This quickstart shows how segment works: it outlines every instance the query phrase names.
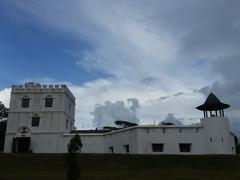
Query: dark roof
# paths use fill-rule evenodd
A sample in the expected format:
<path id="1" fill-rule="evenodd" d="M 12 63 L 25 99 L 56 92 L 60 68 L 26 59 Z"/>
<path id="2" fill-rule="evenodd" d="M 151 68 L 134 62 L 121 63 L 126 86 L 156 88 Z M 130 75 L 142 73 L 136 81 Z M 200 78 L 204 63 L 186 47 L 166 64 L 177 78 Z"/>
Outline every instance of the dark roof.
<path id="1" fill-rule="evenodd" d="M 105 126 L 104 125 L 103 130 L 118 130 L 123 128 L 119 128 L 110 126 Z"/>
<path id="2" fill-rule="evenodd" d="M 198 110 L 205 111 L 218 110 L 225 109 L 230 107 L 230 105 L 223 103 L 212 93 L 210 93 L 205 102 L 205 103 L 197 107 Z"/>
<path id="3" fill-rule="evenodd" d="M 130 122 L 126 121 L 118 120 L 114 122 L 116 123 L 114 124 L 119 125 L 124 125 L 128 127 L 137 126 L 137 124 L 135 123 Z"/>
<path id="4" fill-rule="evenodd" d="M 71 133 L 76 134 L 77 133 L 81 134 L 85 134 L 100 133 L 106 133 L 112 131 L 110 130 L 74 130 L 72 131 L 71 132 Z"/>

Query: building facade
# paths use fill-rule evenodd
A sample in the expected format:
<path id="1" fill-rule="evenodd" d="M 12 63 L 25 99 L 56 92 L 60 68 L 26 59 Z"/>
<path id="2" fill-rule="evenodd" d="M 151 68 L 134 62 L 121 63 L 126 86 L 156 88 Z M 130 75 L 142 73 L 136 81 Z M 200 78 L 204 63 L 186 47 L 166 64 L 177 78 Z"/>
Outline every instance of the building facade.
<path id="1" fill-rule="evenodd" d="M 61 136 L 64 133 L 68 133 L 72 131 L 74 127 L 75 103 L 75 98 L 70 91 L 65 85 L 43 85 L 32 83 L 27 83 L 24 85 L 12 86 L 9 115 L 7 125 L 5 141 L 5 147 L 4 145 L 5 152 L 21 152 L 32 151 L 37 153 L 42 152 L 50 153 L 59 151 L 60 147 L 58 147 Z"/>
<path id="2" fill-rule="evenodd" d="M 68 144 L 70 140 L 76 133 L 80 135 L 83 145 L 81 153 L 119 153 L 142 154 L 235 154 L 235 150 L 234 135 L 230 132 L 229 121 L 224 115 L 224 109 L 230 106 L 223 103 L 214 95 L 210 94 L 205 103 L 196 108 L 204 112 L 204 116 L 197 125 L 140 125 L 129 127 L 125 127 L 121 129 L 104 131 L 105 130 L 73 130 L 74 118 L 75 98 L 65 85 L 44 85 L 28 83 L 22 86 L 12 86 L 10 109 L 7 127 L 4 152 L 14 152 L 53 153 L 66 153 Z"/>

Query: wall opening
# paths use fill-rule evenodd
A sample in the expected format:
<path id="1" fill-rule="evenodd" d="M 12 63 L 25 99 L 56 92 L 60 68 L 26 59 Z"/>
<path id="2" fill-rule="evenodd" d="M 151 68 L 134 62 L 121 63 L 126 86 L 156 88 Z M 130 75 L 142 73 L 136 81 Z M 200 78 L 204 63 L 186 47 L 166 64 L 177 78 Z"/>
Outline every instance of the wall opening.
<path id="1" fill-rule="evenodd" d="M 179 147 L 180 152 L 191 152 L 191 148 L 192 144 L 190 143 L 181 143 L 180 142 Z"/>
<path id="2" fill-rule="evenodd" d="M 114 153 L 114 149 L 113 146 L 111 146 L 109 147 L 109 151 L 112 155 Z"/>
<path id="3" fill-rule="evenodd" d="M 12 147 L 12 153 L 29 153 L 30 151 L 30 137 L 16 137 L 18 138 L 13 138 Z"/>
<path id="4" fill-rule="evenodd" d="M 129 153 L 130 152 L 129 147 L 129 145 L 123 145 L 125 153 Z"/>
<path id="5" fill-rule="evenodd" d="M 48 95 L 45 100 L 45 107 L 52 107 L 53 105 L 53 97 L 52 99 L 51 95 Z"/>
<path id="6" fill-rule="evenodd" d="M 162 143 L 158 144 L 154 143 L 152 145 L 152 152 L 163 152 L 163 150 L 164 144 Z"/>
<path id="7" fill-rule="evenodd" d="M 38 127 L 40 123 L 40 117 L 36 116 L 34 117 L 32 117 L 32 121 L 31 126 L 34 127 Z"/>
<path id="8" fill-rule="evenodd" d="M 166 128 L 161 129 L 163 130 L 163 134 L 167 133 L 166 132 Z"/>
<path id="9" fill-rule="evenodd" d="M 24 96 L 22 99 L 22 102 L 21 107 L 24 108 L 28 108 L 30 103 L 30 98 L 28 96 Z"/>

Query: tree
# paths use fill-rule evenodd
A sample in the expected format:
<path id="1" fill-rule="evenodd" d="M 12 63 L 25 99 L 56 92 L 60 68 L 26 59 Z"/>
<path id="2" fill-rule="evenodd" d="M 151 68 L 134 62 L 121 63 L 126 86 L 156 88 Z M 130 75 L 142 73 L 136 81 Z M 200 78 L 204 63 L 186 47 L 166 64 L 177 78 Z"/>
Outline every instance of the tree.
<path id="1" fill-rule="evenodd" d="M 1 121 L 0 122 L 0 152 L 4 150 L 5 135 L 7 123 L 7 120 L 3 120 Z"/>
<path id="2" fill-rule="evenodd" d="M 8 118 L 8 113 L 9 109 L 5 107 L 5 106 L 0 100 L 0 122 L 6 120 L 7 116 Z"/>
<path id="3" fill-rule="evenodd" d="M 0 100 L 0 152 L 4 150 L 4 147 L 5 135 L 7 123 L 8 111 L 9 109 L 5 107 L 5 106 Z"/>
<path id="4" fill-rule="evenodd" d="M 236 151 L 236 154 L 240 154 L 240 145 L 238 139 L 238 138 L 234 133 L 233 136 L 234 134 L 234 139 Z"/>
<path id="5" fill-rule="evenodd" d="M 68 145 L 68 152 L 70 153 L 74 153 L 80 151 L 81 151 L 82 145 L 81 139 L 79 135 L 80 134 L 75 134 L 75 136 L 71 139 L 69 144 Z"/>
<path id="6" fill-rule="evenodd" d="M 236 154 L 240 154 L 240 144 L 236 144 Z"/>
<path id="7" fill-rule="evenodd" d="M 81 174 L 81 170 L 77 159 L 76 152 L 77 152 L 81 151 L 82 145 L 81 139 L 79 135 L 80 134 L 76 134 L 70 141 L 70 143 L 68 145 L 68 154 L 66 155 L 67 167 L 67 179 L 70 180 L 78 180 L 80 178 Z"/>

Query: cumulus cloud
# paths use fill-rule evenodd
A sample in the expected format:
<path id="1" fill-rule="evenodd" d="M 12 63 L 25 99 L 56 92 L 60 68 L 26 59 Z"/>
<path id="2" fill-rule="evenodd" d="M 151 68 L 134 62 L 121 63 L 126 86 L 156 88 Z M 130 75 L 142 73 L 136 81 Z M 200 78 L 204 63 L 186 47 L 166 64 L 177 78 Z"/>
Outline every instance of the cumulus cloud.
<path id="1" fill-rule="evenodd" d="M 130 98 L 126 101 L 128 101 L 129 104 L 130 102 L 129 110 L 133 113 L 131 114 L 136 114 L 137 111 L 139 107 L 139 104 L 138 99 L 134 98 Z"/>
<path id="2" fill-rule="evenodd" d="M 134 105 L 130 106 L 130 109 L 128 109 L 125 105 L 123 101 L 118 101 L 114 103 L 108 101 L 103 105 L 97 104 L 95 107 L 94 111 L 91 113 L 94 117 L 93 121 L 95 126 L 99 129 L 103 128 L 105 126 L 116 126 L 115 121 L 119 120 L 126 121 L 134 123 L 139 123 L 139 121 L 136 116 L 135 112 L 137 107 Z M 134 108 L 132 107 L 135 106 L 133 111 L 131 108 Z M 135 102 L 137 102 L 136 98 L 135 100 L 134 98 Z"/>
<path id="3" fill-rule="evenodd" d="M 168 113 L 168 114 L 164 120 L 160 122 L 163 123 L 173 123 L 175 125 L 182 125 L 183 124 L 180 119 L 177 119 L 174 115 L 173 113 Z"/>

